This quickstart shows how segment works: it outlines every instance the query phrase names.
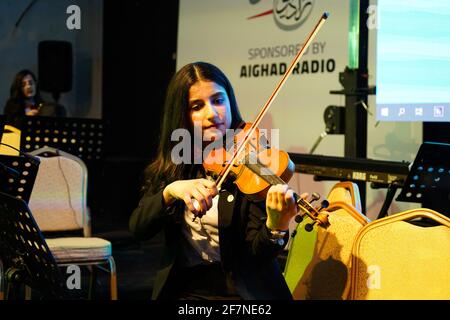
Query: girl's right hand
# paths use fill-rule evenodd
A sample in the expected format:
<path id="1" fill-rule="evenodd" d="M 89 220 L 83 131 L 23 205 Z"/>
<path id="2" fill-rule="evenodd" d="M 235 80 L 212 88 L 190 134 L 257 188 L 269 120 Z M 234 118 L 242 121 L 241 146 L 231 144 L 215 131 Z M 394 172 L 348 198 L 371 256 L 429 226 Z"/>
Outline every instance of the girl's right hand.
<path id="1" fill-rule="evenodd" d="M 175 181 L 165 187 L 163 191 L 163 197 L 166 204 L 168 205 L 172 204 L 176 200 L 183 200 L 189 210 L 195 214 L 203 214 L 212 207 L 212 198 L 218 194 L 215 182 L 205 179 L 192 179 L 190 180 L 181 180 Z M 194 198 L 198 202 L 198 207 L 193 204 Z"/>

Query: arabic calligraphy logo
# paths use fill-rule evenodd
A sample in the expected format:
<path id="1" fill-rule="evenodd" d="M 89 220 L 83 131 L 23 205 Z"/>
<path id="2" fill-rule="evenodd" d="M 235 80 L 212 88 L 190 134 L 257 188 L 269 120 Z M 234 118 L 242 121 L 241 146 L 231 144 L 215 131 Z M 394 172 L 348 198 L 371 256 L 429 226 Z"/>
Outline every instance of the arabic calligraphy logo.
<path id="1" fill-rule="evenodd" d="M 310 15 L 312 11 L 314 3 L 314 0 L 274 0 L 273 5 L 273 9 L 254 15 L 247 19 L 252 19 L 261 17 L 273 14 L 274 19 L 276 24 L 280 29 L 288 31 L 296 29 L 302 25 L 306 21 Z M 249 0 L 252 5 L 256 4 L 261 0 Z"/>
<path id="2" fill-rule="evenodd" d="M 302 25 L 306 21 L 310 14 L 311 14 L 314 2 L 311 0 L 274 0 L 274 19 L 277 26 L 284 30 L 292 30 L 296 29 Z"/>

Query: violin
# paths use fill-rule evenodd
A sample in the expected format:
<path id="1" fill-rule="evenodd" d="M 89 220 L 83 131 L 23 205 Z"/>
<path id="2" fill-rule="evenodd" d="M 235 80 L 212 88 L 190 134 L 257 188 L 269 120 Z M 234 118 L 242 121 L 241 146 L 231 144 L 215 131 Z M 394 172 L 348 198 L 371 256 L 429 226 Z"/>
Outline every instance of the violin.
<path id="1" fill-rule="evenodd" d="M 246 197 L 254 201 L 261 201 L 265 200 L 268 190 L 273 185 L 287 183 L 292 177 L 295 170 L 295 166 L 287 152 L 269 146 L 264 137 L 259 134 L 259 130 L 255 130 L 246 149 L 242 154 L 240 158 L 236 158 L 234 165 L 230 166 L 230 175 L 234 178 L 234 182 L 242 193 L 244 193 Z M 313 193 L 310 200 L 307 201 L 294 192 L 294 198 L 301 213 L 294 218 L 297 223 L 301 223 L 306 215 L 314 222 L 305 225 L 306 231 L 312 231 L 315 223 L 325 228 L 329 225 L 327 214 L 319 212 L 328 207 L 328 201 L 324 199 L 319 207 L 315 207 L 310 203 L 320 199 L 319 193 Z M 228 148 L 224 147 L 211 150 L 205 158 L 203 162 L 203 166 L 207 174 L 216 179 L 223 175 L 227 160 L 233 155 Z M 252 123 L 245 123 L 244 127 L 233 137 L 233 146 L 238 144 L 251 128 Z M 216 182 L 219 190 L 221 186 Z"/>
<path id="2" fill-rule="evenodd" d="M 246 123 L 233 137 L 233 142 L 231 146 L 226 146 L 222 148 L 212 149 L 203 160 L 203 166 L 207 174 L 216 178 L 217 189 L 220 190 L 221 186 L 230 175 L 234 178 L 234 182 L 240 190 L 249 198 L 255 200 L 264 200 L 268 190 L 273 185 L 287 183 L 293 175 L 295 167 L 287 152 L 270 147 L 262 138 L 257 127 L 268 110 L 281 88 L 323 24 L 328 17 L 328 13 L 324 13 L 293 60 L 273 92 L 253 123 Z M 306 215 L 314 221 L 304 226 L 307 231 L 311 231 L 316 223 L 321 227 L 325 228 L 329 227 L 328 214 L 319 212 L 328 206 L 328 201 L 324 200 L 319 207 L 315 207 L 310 203 L 319 199 L 320 195 L 313 193 L 311 199 L 307 201 L 294 193 L 294 197 L 300 212 L 295 218 L 296 223 L 300 223 Z"/>

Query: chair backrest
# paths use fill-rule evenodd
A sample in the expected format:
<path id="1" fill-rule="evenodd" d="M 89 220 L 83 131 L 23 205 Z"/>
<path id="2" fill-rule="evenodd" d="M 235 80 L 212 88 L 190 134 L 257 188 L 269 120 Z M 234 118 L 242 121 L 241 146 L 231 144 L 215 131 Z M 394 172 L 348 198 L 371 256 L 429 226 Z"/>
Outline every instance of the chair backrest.
<path id="1" fill-rule="evenodd" d="M 87 170 L 82 160 L 65 152 L 46 147 L 33 151 L 33 155 L 39 156 L 41 162 L 33 189 L 31 195 L 29 206 L 39 226 L 42 231 L 60 231 L 82 229 L 85 231 L 89 229 L 89 220 L 86 201 L 87 183 Z"/>
<path id="2" fill-rule="evenodd" d="M 363 300 L 412 299 L 450 299 L 450 219 L 434 211 L 427 209 L 414 209 L 386 217 L 372 222 L 361 229 L 355 240 L 352 252 L 352 274 L 351 299 Z M 432 226 L 422 226 L 417 224 L 417 218 L 425 218 L 435 222 Z"/>
<path id="3" fill-rule="evenodd" d="M 352 200 L 342 187 L 347 185 L 338 183 L 330 193 L 332 201 L 328 209 L 330 226 L 326 229 L 316 227 L 310 234 L 303 229 L 303 222 L 297 226 L 297 232 L 289 250 L 284 276 L 295 300 L 312 299 L 347 299 L 350 287 L 350 268 L 352 244 L 359 230 L 370 221 L 350 204 L 358 203 L 358 199 Z"/>
<path id="4" fill-rule="evenodd" d="M 348 181 L 344 181 L 335 184 L 332 188 L 327 198 L 327 199 L 331 205 L 334 202 L 344 202 L 354 207 L 357 211 L 361 212 L 362 209 L 361 204 L 361 200 L 358 185 L 352 182 Z"/>

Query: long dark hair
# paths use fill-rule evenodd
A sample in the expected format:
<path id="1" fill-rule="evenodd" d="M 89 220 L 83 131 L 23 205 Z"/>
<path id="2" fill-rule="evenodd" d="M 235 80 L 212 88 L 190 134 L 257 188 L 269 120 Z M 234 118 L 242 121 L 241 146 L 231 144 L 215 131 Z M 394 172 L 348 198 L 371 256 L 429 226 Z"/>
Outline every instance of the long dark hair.
<path id="1" fill-rule="evenodd" d="M 34 73 L 27 69 L 25 69 L 18 72 L 15 76 L 10 88 L 10 100 L 11 100 L 24 106 L 25 98 L 22 88 L 22 81 L 25 76 L 30 75 L 33 79 L 36 85 L 36 93 L 33 99 L 36 104 L 42 103 L 42 99 L 40 95 L 39 86 L 37 79 Z"/>
<path id="2" fill-rule="evenodd" d="M 181 128 L 188 129 L 192 134 L 193 130 L 189 115 L 189 91 L 192 85 L 200 81 L 212 81 L 224 88 L 229 98 L 232 118 L 231 128 L 237 128 L 242 122 L 242 118 L 239 112 L 233 88 L 229 80 L 221 70 L 212 64 L 204 62 L 194 62 L 186 65 L 177 72 L 172 78 L 168 86 L 163 113 L 162 125 L 159 139 L 160 143 L 157 153 L 155 161 L 148 166 L 145 171 L 145 181 L 142 190 L 144 192 L 149 189 L 153 191 L 159 191 L 171 182 L 178 180 L 191 178 L 198 169 L 198 165 L 190 164 L 174 164 L 171 159 L 171 151 L 177 142 L 171 141 L 171 135 L 174 130 Z"/>

